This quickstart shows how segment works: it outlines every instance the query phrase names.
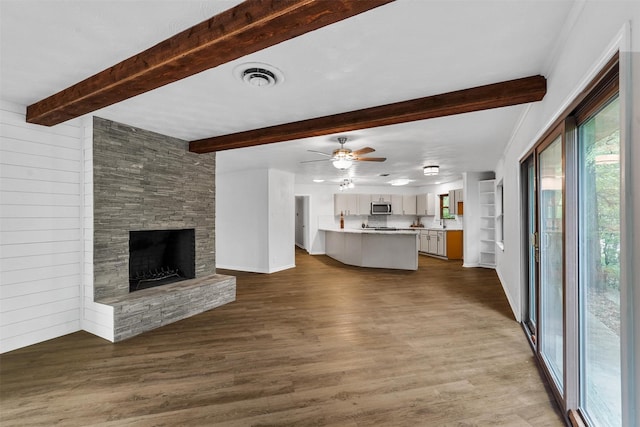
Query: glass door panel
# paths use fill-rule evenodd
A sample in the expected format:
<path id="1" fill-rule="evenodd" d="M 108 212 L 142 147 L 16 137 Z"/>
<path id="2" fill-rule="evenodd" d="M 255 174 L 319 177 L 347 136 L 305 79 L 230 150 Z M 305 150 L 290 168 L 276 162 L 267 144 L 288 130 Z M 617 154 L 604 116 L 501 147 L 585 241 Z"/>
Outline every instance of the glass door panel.
<path id="1" fill-rule="evenodd" d="M 526 214 L 526 222 L 525 227 L 527 235 L 526 242 L 527 247 L 525 251 L 527 256 L 527 303 L 525 320 L 525 324 L 535 343 L 537 331 L 537 273 L 538 241 L 536 225 L 536 205 L 535 168 L 533 155 L 524 162 L 522 171 L 523 175 L 524 187 L 525 194 L 524 207 Z"/>
<path id="2" fill-rule="evenodd" d="M 538 155 L 539 175 L 539 195 L 538 206 L 539 228 L 539 249 L 540 317 L 539 321 L 540 333 L 540 353 L 559 391 L 563 395 L 564 342 L 563 279 L 564 275 L 563 258 L 563 186 L 564 182 L 562 136 L 558 136 L 545 148 Z"/>
<path id="3" fill-rule="evenodd" d="M 618 98 L 615 98 L 591 118 L 578 127 L 579 149 L 579 231 L 579 286 L 580 300 L 579 304 L 580 322 L 580 407 L 595 426 L 621 426 L 620 311 L 620 122 Z"/>

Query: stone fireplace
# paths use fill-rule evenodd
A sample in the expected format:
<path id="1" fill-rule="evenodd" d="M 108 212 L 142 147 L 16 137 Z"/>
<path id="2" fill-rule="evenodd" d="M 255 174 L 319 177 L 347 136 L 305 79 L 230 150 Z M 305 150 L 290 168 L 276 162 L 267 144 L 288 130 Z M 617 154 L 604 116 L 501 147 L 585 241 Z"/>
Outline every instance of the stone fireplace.
<path id="1" fill-rule="evenodd" d="M 188 142 L 96 117 L 93 124 L 94 264 L 94 301 L 114 306 L 114 341 L 118 341 L 221 305 L 235 300 L 235 277 L 215 274 L 215 153 L 201 155 L 188 152 Z"/>

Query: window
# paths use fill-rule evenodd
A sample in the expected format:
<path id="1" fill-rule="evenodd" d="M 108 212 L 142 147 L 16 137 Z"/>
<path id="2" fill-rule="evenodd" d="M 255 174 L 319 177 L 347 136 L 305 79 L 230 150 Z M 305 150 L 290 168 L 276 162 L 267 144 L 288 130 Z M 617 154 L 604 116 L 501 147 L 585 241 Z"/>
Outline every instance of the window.
<path id="1" fill-rule="evenodd" d="M 539 152 L 539 176 L 540 188 L 538 196 L 539 201 L 538 210 L 540 243 L 539 256 L 540 305 L 540 352 L 560 393 L 564 394 L 564 287 L 563 283 L 564 273 L 564 243 L 563 176 L 564 176 L 562 135 L 552 138 L 551 143 Z"/>
<path id="2" fill-rule="evenodd" d="M 440 196 L 439 194 L 440 202 L 440 218 L 452 218 L 454 217 L 450 214 L 449 205 L 449 195 L 447 194 L 441 194 Z"/>
<path id="3" fill-rule="evenodd" d="M 620 100 L 616 97 L 578 127 L 579 217 L 579 297 L 580 383 L 580 407 L 593 424 L 599 426 L 621 426 L 620 310 Z"/>

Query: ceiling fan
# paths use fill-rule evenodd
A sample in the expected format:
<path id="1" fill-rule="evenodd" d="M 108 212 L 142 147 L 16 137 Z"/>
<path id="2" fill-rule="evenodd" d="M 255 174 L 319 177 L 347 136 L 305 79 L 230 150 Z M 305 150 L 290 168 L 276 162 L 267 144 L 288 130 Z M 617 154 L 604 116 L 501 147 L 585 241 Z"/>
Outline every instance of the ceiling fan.
<path id="1" fill-rule="evenodd" d="M 300 163 L 307 163 L 321 161 L 327 161 L 329 160 L 333 162 L 333 166 L 338 169 L 345 170 L 351 166 L 353 161 L 365 161 L 382 162 L 387 160 L 383 157 L 362 157 L 363 154 L 367 154 L 375 151 L 373 148 L 365 147 L 355 151 L 345 148 L 344 145 L 347 141 L 347 137 L 337 137 L 341 147 L 335 150 L 330 154 L 313 150 L 309 150 L 307 151 L 329 157 L 326 159 L 304 161 Z"/>

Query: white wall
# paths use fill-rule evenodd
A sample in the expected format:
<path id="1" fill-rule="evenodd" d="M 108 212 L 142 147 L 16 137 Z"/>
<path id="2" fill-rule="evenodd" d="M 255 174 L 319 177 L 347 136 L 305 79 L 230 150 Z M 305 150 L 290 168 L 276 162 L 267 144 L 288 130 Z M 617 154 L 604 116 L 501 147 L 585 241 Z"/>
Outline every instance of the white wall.
<path id="1" fill-rule="evenodd" d="M 268 247 L 268 228 L 269 224 L 268 207 L 268 170 L 252 170 L 220 174 L 216 174 L 216 267 L 242 271 L 267 272 L 269 268 Z"/>
<path id="2" fill-rule="evenodd" d="M 295 266 L 294 238 L 295 239 L 294 175 L 289 173 L 273 170 L 262 169 L 216 174 L 216 268 L 265 273 L 270 273 Z"/>
<path id="3" fill-rule="evenodd" d="M 295 207 L 294 184 L 294 174 L 272 169 L 268 171 L 268 184 L 269 198 L 268 202 L 269 222 L 268 232 L 269 250 L 269 263 L 268 272 L 270 273 L 286 269 L 295 267 L 295 250 L 294 246 L 295 234 Z"/>
<path id="4" fill-rule="evenodd" d="M 27 124 L 25 120 L 25 107 L 0 100 L 0 352 L 6 352 L 83 329 L 109 340 L 113 339 L 113 308 L 93 302 L 93 286 L 92 123 L 91 118 L 79 119 L 52 128 Z"/>
<path id="5" fill-rule="evenodd" d="M 0 101 L 0 275 L 0 352 L 4 352 L 80 330 L 81 285 L 82 279 L 82 225 L 80 221 L 82 169 L 82 131 L 77 122 L 48 128 L 25 123 L 25 107 Z"/>
<path id="6" fill-rule="evenodd" d="M 519 162 L 525 153 L 534 145 L 541 135 L 595 75 L 604 64 L 608 54 L 615 50 L 615 41 L 625 23 L 631 22 L 632 32 L 631 49 L 637 52 L 640 46 L 640 8 L 637 2 L 580 2 L 576 21 L 568 20 L 567 25 L 573 23 L 560 49 L 547 76 L 547 94 L 541 102 L 530 104 L 525 111 L 519 127 L 515 129 L 502 158 L 497 164 L 496 179 L 504 181 L 504 251 L 497 250 L 497 272 L 503 285 L 505 292 L 517 319 L 521 318 L 523 307 L 523 270 L 521 250 L 523 243 L 520 231 L 521 219 L 524 214 L 521 210 Z M 636 98 L 635 117 L 640 109 Z M 640 82 L 635 81 L 636 88 Z M 636 170 L 640 165 L 634 165 Z"/>

